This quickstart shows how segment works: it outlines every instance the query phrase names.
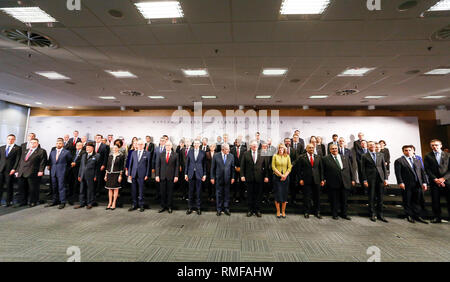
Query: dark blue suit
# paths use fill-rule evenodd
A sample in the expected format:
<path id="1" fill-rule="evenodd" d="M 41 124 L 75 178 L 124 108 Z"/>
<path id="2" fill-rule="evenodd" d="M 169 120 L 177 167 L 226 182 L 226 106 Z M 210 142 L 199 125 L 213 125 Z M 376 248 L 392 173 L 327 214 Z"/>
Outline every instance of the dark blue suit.
<path id="1" fill-rule="evenodd" d="M 132 152 L 130 163 L 129 174 L 132 178 L 132 206 L 137 208 L 138 204 L 141 209 L 144 205 L 144 193 L 145 177 L 149 176 L 151 169 L 151 152 L 142 150 L 142 154 L 140 160 L 138 156 L 139 149 Z M 140 193 L 137 196 L 137 191 Z"/>
<path id="2" fill-rule="evenodd" d="M 72 161 L 72 155 L 70 151 L 66 149 L 62 148 L 59 155 L 58 159 L 56 161 L 57 149 L 53 150 L 50 154 L 48 164 L 51 168 L 51 177 L 53 193 L 52 192 L 53 198 L 53 202 L 55 205 L 58 201 L 58 194 L 59 196 L 59 200 L 61 204 L 66 204 L 66 197 L 65 176 L 69 166 Z"/>
<path id="3" fill-rule="evenodd" d="M 198 154 L 197 159 L 195 159 L 195 149 L 189 150 L 186 161 L 185 173 L 188 177 L 189 185 L 189 199 L 188 208 L 192 209 L 195 204 L 197 208 L 200 211 L 201 201 L 201 196 L 200 198 L 202 178 L 205 176 L 206 178 L 206 153 L 198 148 Z M 194 203 L 194 191 L 196 191 L 196 200 Z"/>
<path id="4" fill-rule="evenodd" d="M 100 173 L 100 166 L 102 165 L 100 162 L 100 156 L 93 152 L 89 158 L 87 152 L 82 155 L 78 176 L 81 180 L 80 189 L 80 206 L 91 205 L 95 202 L 95 184 L 94 179 L 99 177 Z"/>
<path id="5" fill-rule="evenodd" d="M 222 211 L 222 205 L 224 209 L 229 209 L 231 179 L 234 179 L 235 175 L 235 171 L 234 156 L 228 153 L 225 164 L 222 153 L 216 153 L 213 158 L 211 168 L 211 174 L 210 178 L 215 180 L 216 194 L 216 201 L 217 211 L 220 212 Z"/>

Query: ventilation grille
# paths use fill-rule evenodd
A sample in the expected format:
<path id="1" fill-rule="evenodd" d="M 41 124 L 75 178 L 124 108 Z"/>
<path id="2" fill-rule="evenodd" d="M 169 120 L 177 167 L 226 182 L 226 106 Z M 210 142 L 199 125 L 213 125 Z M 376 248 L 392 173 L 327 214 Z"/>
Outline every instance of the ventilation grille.
<path id="1" fill-rule="evenodd" d="M 143 95 L 143 93 L 137 91 L 129 90 L 124 90 L 120 92 L 123 96 L 138 97 L 144 96 Z"/>
<path id="2" fill-rule="evenodd" d="M 48 37 L 35 32 L 31 31 L 16 29 L 8 29 L 6 30 L 2 30 L 2 36 L 12 41 L 25 45 L 29 47 L 52 48 L 57 48 L 58 46 L 56 42 L 52 39 Z"/>
<path id="3" fill-rule="evenodd" d="M 360 90 L 354 89 L 344 89 L 342 90 L 338 90 L 336 91 L 336 95 L 341 96 L 349 96 L 354 95 L 360 92 L 358 91 Z"/>
<path id="4" fill-rule="evenodd" d="M 446 41 L 450 40 L 450 25 L 447 26 L 435 32 L 431 35 L 431 40 L 436 41 Z"/>

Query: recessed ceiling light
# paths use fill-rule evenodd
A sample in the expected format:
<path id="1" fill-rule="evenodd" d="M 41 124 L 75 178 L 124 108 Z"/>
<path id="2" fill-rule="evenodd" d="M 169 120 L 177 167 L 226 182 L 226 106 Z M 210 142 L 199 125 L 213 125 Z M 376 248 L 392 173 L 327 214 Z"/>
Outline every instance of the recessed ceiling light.
<path id="1" fill-rule="evenodd" d="M 425 96 L 421 98 L 423 99 L 442 99 L 447 97 L 445 96 L 437 96 L 429 95 L 431 96 Z"/>
<path id="2" fill-rule="evenodd" d="M 209 75 L 207 69 L 182 69 L 182 73 L 183 72 L 185 76 L 190 77 L 208 77 Z"/>
<path id="3" fill-rule="evenodd" d="M 106 70 L 104 71 L 112 75 L 117 78 L 137 78 L 137 76 L 132 73 L 128 71 L 121 71 L 123 70 L 116 71 Z"/>
<path id="4" fill-rule="evenodd" d="M 107 100 L 114 100 L 117 98 L 113 96 L 99 96 L 100 99 Z"/>
<path id="5" fill-rule="evenodd" d="M 163 96 L 147 96 L 151 99 L 165 99 L 165 97 Z"/>
<path id="6" fill-rule="evenodd" d="M 175 18 L 179 18 L 183 17 L 183 11 L 179 2 L 177 1 L 158 1 L 156 2 L 147 2 L 135 3 L 135 5 L 139 11 L 145 19 L 154 19 Z"/>
<path id="7" fill-rule="evenodd" d="M 281 76 L 287 73 L 287 69 L 281 68 L 265 68 L 267 69 L 263 69 L 262 74 L 266 76 Z"/>
<path id="8" fill-rule="evenodd" d="M 44 11 L 38 7 L 14 7 L 10 8 L 0 8 L 0 11 L 2 11 L 20 21 L 24 23 L 43 23 L 56 22 L 56 19 L 52 17 Z"/>
<path id="9" fill-rule="evenodd" d="M 323 99 L 328 98 L 328 95 L 313 95 L 308 98 L 312 99 Z"/>
<path id="10" fill-rule="evenodd" d="M 366 96 L 363 98 L 368 99 L 379 99 L 387 97 L 385 96 Z"/>
<path id="11" fill-rule="evenodd" d="M 435 11 L 446 11 L 450 10 L 450 0 L 441 0 L 429 9 L 428 11 L 434 12 Z"/>
<path id="12" fill-rule="evenodd" d="M 43 105 L 42 104 L 41 102 L 35 102 L 35 104 L 39 105 Z"/>
<path id="13" fill-rule="evenodd" d="M 284 15 L 295 14 L 322 14 L 329 5 L 331 0 L 283 0 L 280 11 L 280 13 Z"/>
<path id="14" fill-rule="evenodd" d="M 436 69 L 426 72 L 425 75 L 446 75 L 450 73 L 450 68 L 439 68 L 437 69 Z"/>
<path id="15" fill-rule="evenodd" d="M 270 99 L 273 97 L 270 95 L 260 95 L 256 96 L 256 99 Z"/>
<path id="16" fill-rule="evenodd" d="M 40 75 L 52 80 L 60 80 L 71 79 L 68 77 L 63 75 L 56 72 L 36 72 L 36 74 Z"/>
<path id="17" fill-rule="evenodd" d="M 217 99 L 217 96 L 201 96 L 202 99 Z"/>
<path id="18" fill-rule="evenodd" d="M 363 76 L 369 72 L 375 69 L 376 68 L 361 67 L 363 68 L 350 68 L 337 75 L 341 77 L 346 76 Z"/>

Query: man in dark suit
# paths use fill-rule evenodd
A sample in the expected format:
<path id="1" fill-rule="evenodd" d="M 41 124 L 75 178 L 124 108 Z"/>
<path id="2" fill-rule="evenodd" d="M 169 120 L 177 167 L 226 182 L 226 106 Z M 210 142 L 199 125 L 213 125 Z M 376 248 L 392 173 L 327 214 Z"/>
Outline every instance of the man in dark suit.
<path id="1" fill-rule="evenodd" d="M 83 145 L 81 141 L 76 143 L 75 150 L 71 156 L 71 162 L 67 175 L 67 185 L 68 189 L 67 194 L 67 202 L 71 205 L 73 205 L 75 196 L 77 194 L 79 194 L 80 183 L 78 180 L 79 169 L 80 169 L 82 155 L 86 152 L 84 151 L 83 150 Z"/>
<path id="2" fill-rule="evenodd" d="M 105 169 L 107 164 L 109 153 L 109 147 L 105 144 L 102 141 L 103 137 L 100 133 L 95 136 L 95 152 L 98 156 L 99 160 L 100 168 L 99 174 L 96 181 L 95 188 L 96 197 L 99 197 L 103 190 L 104 190 L 105 184 L 104 178 L 105 176 Z"/>
<path id="3" fill-rule="evenodd" d="M 296 204 L 297 192 L 298 188 L 297 187 L 298 182 L 297 179 L 297 159 L 303 150 L 303 148 L 299 142 L 298 142 L 301 148 L 295 149 L 292 148 L 291 139 L 285 137 L 284 141 L 284 145 L 285 145 L 287 149 L 287 153 L 290 157 L 292 166 L 292 170 L 289 176 L 289 188 L 292 204 Z M 295 137 L 294 140 L 295 142 L 295 138 L 298 138 L 298 134 L 294 134 Z"/>
<path id="4" fill-rule="evenodd" d="M 188 182 L 186 181 L 184 176 L 185 172 L 185 168 L 188 153 L 191 148 L 192 143 L 190 139 L 185 139 L 184 142 L 183 147 L 180 148 L 179 157 L 180 169 L 179 178 L 182 196 L 182 200 L 184 200 L 188 199 L 188 195 L 189 187 Z"/>
<path id="5" fill-rule="evenodd" d="M 425 169 L 427 173 L 431 187 L 432 204 L 433 216 L 434 217 L 431 221 L 431 223 L 441 223 L 441 211 L 440 200 L 443 195 L 446 199 L 447 205 L 447 209 L 450 218 L 450 155 L 446 152 L 442 151 L 442 141 L 435 139 L 430 142 L 432 151 L 425 156 L 424 161 Z"/>
<path id="6" fill-rule="evenodd" d="M 95 153 L 95 144 L 90 142 L 86 144 L 86 152 L 82 154 L 79 172 L 78 175 L 78 181 L 80 182 L 79 205 L 75 206 L 74 209 L 77 209 L 85 207 L 88 209 L 92 208 L 95 201 L 95 182 L 98 178 L 100 174 L 100 168 L 102 164 L 101 159 L 99 154 Z"/>
<path id="7" fill-rule="evenodd" d="M 361 194 L 365 194 L 365 191 L 363 186 L 362 175 L 362 170 L 361 172 L 362 167 L 361 160 L 362 156 L 368 152 L 367 145 L 367 141 L 365 140 L 361 140 L 360 144 L 360 148 L 355 147 L 356 156 L 356 160 L 358 171 L 358 179 L 361 186 L 358 188 L 357 189 L 357 193 Z"/>
<path id="8" fill-rule="evenodd" d="M 45 150 L 39 147 L 39 139 L 34 138 L 29 141 L 30 145 L 29 149 L 23 151 L 17 168 L 16 177 L 18 178 L 19 182 L 18 204 L 15 206 L 23 206 L 27 204 L 29 195 L 29 206 L 33 207 L 37 205 L 39 201 L 39 191 L 41 179 L 44 174 L 44 172 L 47 160 L 47 154 Z"/>
<path id="9" fill-rule="evenodd" d="M 348 208 L 347 203 L 348 193 L 351 187 L 355 185 L 355 179 L 349 159 L 344 156 L 342 156 L 338 153 L 338 149 L 336 145 L 330 145 L 330 154 L 323 158 L 323 163 L 324 179 L 329 191 L 332 214 L 333 219 L 338 220 L 338 206 L 340 206 L 341 215 L 342 219 L 351 220 L 346 213 Z"/>
<path id="10" fill-rule="evenodd" d="M 208 140 L 209 139 L 205 137 L 203 138 L 202 139 L 201 150 L 205 152 L 205 153 L 209 151 Z"/>
<path id="11" fill-rule="evenodd" d="M 210 180 L 212 185 L 215 185 L 216 189 L 216 202 L 217 216 L 220 216 L 224 211 L 226 215 L 230 216 L 229 204 L 230 200 L 230 185 L 234 183 L 235 179 L 235 172 L 234 167 L 235 163 L 233 154 L 229 154 L 230 150 L 228 143 L 221 146 L 223 152 L 214 154 L 213 159 L 212 159 Z"/>
<path id="12" fill-rule="evenodd" d="M 135 210 L 139 207 L 140 212 L 144 212 L 144 191 L 145 183 L 148 179 L 151 171 L 151 157 L 149 152 L 144 150 L 144 140 L 138 140 L 137 145 L 138 149 L 134 151 L 131 156 L 130 167 L 127 176 L 131 179 L 132 183 L 132 205 L 129 209 L 129 211 Z M 159 157 L 160 159 L 161 155 L 160 153 Z"/>
<path id="13" fill-rule="evenodd" d="M 353 146 L 353 147 L 355 150 L 356 153 L 357 151 L 362 149 L 362 148 L 361 144 L 364 139 L 364 134 L 361 132 L 359 132 L 358 135 L 358 140 L 354 141 Z"/>
<path id="14" fill-rule="evenodd" d="M 72 160 L 72 156 L 69 150 L 65 149 L 63 141 L 59 139 L 56 143 L 56 148 L 50 153 L 48 161 L 48 168 L 51 172 L 51 179 L 53 192 L 53 196 L 52 203 L 47 204 L 46 207 L 50 207 L 58 205 L 59 201 L 59 209 L 64 209 L 66 202 L 66 173 L 70 164 Z"/>
<path id="15" fill-rule="evenodd" d="M 206 176 L 207 176 L 205 181 L 208 195 L 208 200 L 212 202 L 214 202 L 216 197 L 215 194 L 217 194 L 213 191 L 215 191 L 214 186 L 211 182 L 211 168 L 213 159 L 215 154 L 216 145 L 215 143 L 211 143 L 208 148 L 209 149 L 206 153 Z"/>
<path id="16" fill-rule="evenodd" d="M 291 147 L 295 152 L 297 156 L 298 156 L 304 153 L 305 152 L 305 148 L 304 143 L 300 142 L 300 140 L 299 135 L 295 134 L 292 139 L 291 143 Z"/>
<path id="17" fill-rule="evenodd" d="M 238 203 L 245 198 L 245 188 L 242 183 L 240 179 L 240 166 L 243 155 L 246 151 L 245 147 L 241 145 L 240 141 L 236 146 L 230 147 L 230 151 L 233 156 L 234 160 L 235 172 L 235 181 L 233 185 L 232 186 L 233 193 L 233 197 L 236 203 Z M 223 143 L 226 144 L 228 143 Z"/>
<path id="18" fill-rule="evenodd" d="M 4 189 L 4 184 L 6 184 L 6 193 L 7 191 L 6 200 L 6 207 L 12 206 L 13 202 L 13 198 L 14 190 L 13 188 L 15 179 L 14 175 L 17 169 L 21 155 L 21 147 L 15 144 L 16 136 L 10 133 L 7 137 L 6 145 L 0 147 L 0 202 L 1 202 Z"/>
<path id="19" fill-rule="evenodd" d="M 338 136 L 337 134 L 333 134 L 332 137 L 332 142 L 329 142 L 327 148 L 327 153 L 329 156 L 330 152 L 330 145 L 334 144 L 335 145 L 339 146 Z"/>
<path id="20" fill-rule="evenodd" d="M 248 205 L 248 210 L 247 217 L 251 217 L 255 213 L 257 217 L 261 217 L 261 200 L 263 189 L 263 183 L 268 183 L 269 179 L 267 158 L 263 158 L 258 151 L 258 144 L 256 140 L 251 142 L 249 151 L 245 152 L 241 160 L 240 169 L 241 181 L 245 186 L 247 191 Z"/>
<path id="21" fill-rule="evenodd" d="M 312 212 L 311 197 L 311 193 L 313 197 L 312 197 L 314 205 L 314 213 L 317 218 L 321 219 L 320 210 L 320 187 L 324 187 L 323 169 L 322 160 L 320 156 L 314 153 L 314 149 L 315 149 L 313 144 L 309 144 L 305 147 L 307 152 L 299 157 L 297 163 L 298 176 L 299 180 L 299 185 L 302 187 L 304 195 L 304 202 L 305 210 L 304 214 L 305 218 L 309 218 L 309 214 Z"/>
<path id="22" fill-rule="evenodd" d="M 263 190 L 262 203 L 264 204 L 269 202 L 269 199 L 272 188 L 272 177 L 273 173 L 272 168 L 272 160 L 273 152 L 269 150 L 269 148 L 268 143 L 267 143 L 263 141 L 261 145 L 260 155 L 268 165 L 267 168 L 268 182 L 264 182 L 263 185 Z"/>
<path id="23" fill-rule="evenodd" d="M 165 154 L 165 147 L 166 139 L 163 135 L 160 139 L 159 144 L 158 146 L 154 148 L 153 154 L 151 156 L 151 166 L 152 170 L 150 170 L 154 173 L 156 173 L 156 169 L 155 171 L 156 165 L 156 160 L 159 159 L 161 154 Z M 159 190 L 160 192 L 160 184 L 158 183 L 156 183 L 156 199 L 159 200 L 160 195 Z"/>
<path id="24" fill-rule="evenodd" d="M 68 142 L 67 142 L 69 146 L 69 150 L 73 153 L 76 149 L 76 143 L 77 143 L 82 141 L 80 137 L 79 138 L 79 133 L 76 129 L 73 133 L 73 137 L 69 138 Z"/>
<path id="25" fill-rule="evenodd" d="M 295 130 L 293 134 L 293 136 L 297 135 L 299 137 L 298 141 L 302 147 L 303 149 L 302 153 L 304 153 L 305 146 L 305 142 L 303 138 L 300 138 L 300 132 L 299 130 Z M 289 139 L 291 140 L 291 144 L 294 144 L 294 138 Z"/>
<path id="26" fill-rule="evenodd" d="M 27 137 L 27 142 L 21 144 L 21 151 L 22 153 L 29 149 L 31 145 L 30 140 L 31 142 L 31 140 L 36 138 L 36 134 L 34 133 L 29 133 Z M 37 146 L 40 148 L 40 145 Z"/>
<path id="27" fill-rule="evenodd" d="M 144 149 L 147 151 L 149 151 L 151 154 L 152 155 L 154 151 L 155 147 L 155 145 L 152 141 L 152 140 L 151 136 L 146 136 L 146 141 Z"/>
<path id="28" fill-rule="evenodd" d="M 161 208 L 158 213 L 161 213 L 168 209 L 168 213 L 172 213 L 172 208 L 173 190 L 174 184 L 178 182 L 179 168 L 179 158 L 177 154 L 172 151 L 172 144 L 169 140 L 165 144 L 165 154 L 160 154 L 159 160 L 156 160 L 156 166 L 155 181 L 160 183 L 160 190 Z"/>
<path id="29" fill-rule="evenodd" d="M 351 164 L 353 164 L 353 156 L 351 150 L 345 147 L 345 139 L 342 137 L 340 137 L 338 141 L 338 150 L 339 154 L 344 156 L 348 158 L 349 159 Z"/>
<path id="30" fill-rule="evenodd" d="M 414 155 L 412 145 L 406 145 L 402 147 L 403 155 L 394 162 L 395 173 L 398 184 L 402 191 L 404 209 L 409 222 L 414 223 L 417 221 L 427 224 L 427 222 L 421 217 L 424 212 L 421 203 L 423 200 L 423 191 L 427 191 L 427 181 L 425 172 L 419 160 L 413 158 Z"/>
<path id="31" fill-rule="evenodd" d="M 204 151 L 200 150 L 200 140 L 194 140 L 194 147 L 188 153 L 186 161 L 185 170 L 185 179 L 189 184 L 189 196 L 188 209 L 186 214 L 191 214 L 194 206 L 196 206 L 198 215 L 201 215 L 201 183 L 206 180 L 206 155 Z M 195 191 L 196 196 L 194 199 L 194 192 Z"/>
<path id="32" fill-rule="evenodd" d="M 361 156 L 361 182 L 365 188 L 368 188 L 369 202 L 369 212 L 371 221 L 375 222 L 377 217 L 380 220 L 387 223 L 388 221 L 384 218 L 383 213 L 383 207 L 384 187 L 388 185 L 387 181 L 388 179 L 387 171 L 385 162 L 383 154 L 375 152 L 376 143 L 371 141 L 367 143 L 369 152 Z M 376 202 L 376 211 L 375 208 L 375 200 Z"/>

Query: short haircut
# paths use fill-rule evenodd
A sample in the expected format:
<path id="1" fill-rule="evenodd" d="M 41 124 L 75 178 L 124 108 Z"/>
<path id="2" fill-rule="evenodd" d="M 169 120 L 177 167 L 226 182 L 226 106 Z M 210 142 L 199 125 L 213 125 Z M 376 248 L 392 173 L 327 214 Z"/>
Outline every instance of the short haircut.
<path id="1" fill-rule="evenodd" d="M 337 134 L 333 134 L 332 137 L 335 138 L 333 137 L 338 137 L 338 135 Z"/>
<path id="2" fill-rule="evenodd" d="M 64 139 L 59 137 L 58 139 L 57 137 L 57 142 L 60 141 L 64 142 Z"/>
<path id="3" fill-rule="evenodd" d="M 119 148 L 123 146 L 123 141 L 120 139 L 116 139 L 114 142 L 114 144 L 118 144 L 117 143 L 119 144 Z"/>
<path id="4" fill-rule="evenodd" d="M 414 146 L 412 145 L 406 145 L 402 146 L 402 151 L 403 151 L 408 148 L 414 149 Z"/>
<path id="5" fill-rule="evenodd" d="M 437 139 L 432 139 L 430 142 L 430 144 L 436 142 L 440 142 L 438 143 L 442 144 L 441 140 Z"/>
<path id="6" fill-rule="evenodd" d="M 386 145 L 386 142 L 383 140 L 381 140 L 377 143 L 384 143 L 382 144 Z"/>
<path id="7" fill-rule="evenodd" d="M 167 145 L 172 146 L 173 146 L 172 142 L 171 141 L 167 141 L 165 144 L 165 146 L 169 146 Z"/>
<path id="8" fill-rule="evenodd" d="M 35 141 L 39 142 L 39 139 L 35 138 L 33 138 L 29 141 Z"/>
<path id="9" fill-rule="evenodd" d="M 6 137 L 12 137 L 16 138 L 17 137 L 13 134 L 10 134 Z"/>
<path id="10" fill-rule="evenodd" d="M 96 136 L 94 137 L 100 136 L 102 138 L 104 137 L 100 134 L 96 134 Z"/>
<path id="11" fill-rule="evenodd" d="M 229 149 L 229 144 L 225 144 L 227 143 L 224 144 L 221 146 L 221 150 L 228 149 Z"/>
<path id="12" fill-rule="evenodd" d="M 94 148 L 95 148 L 95 146 L 93 142 L 88 142 L 86 145 L 87 148 L 88 146 Z"/>

